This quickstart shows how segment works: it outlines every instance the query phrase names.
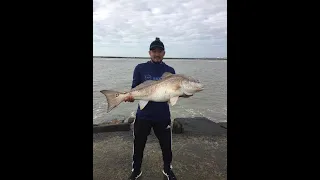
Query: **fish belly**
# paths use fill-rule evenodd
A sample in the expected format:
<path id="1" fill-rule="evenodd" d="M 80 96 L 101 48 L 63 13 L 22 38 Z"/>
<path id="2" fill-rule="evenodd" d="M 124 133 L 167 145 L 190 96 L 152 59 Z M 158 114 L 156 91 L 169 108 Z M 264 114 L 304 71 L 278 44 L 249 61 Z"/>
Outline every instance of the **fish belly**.
<path id="1" fill-rule="evenodd" d="M 156 89 L 157 90 L 153 92 L 155 93 L 149 94 L 151 95 L 147 98 L 151 101 L 160 102 L 166 102 L 170 100 L 170 98 L 174 97 L 175 96 L 179 96 L 180 92 L 179 91 L 175 91 L 170 88 L 166 87 L 160 87 Z"/>
<path id="2" fill-rule="evenodd" d="M 132 94 L 136 100 L 141 100 L 159 102 L 166 102 L 170 100 L 170 98 L 177 96 L 179 96 L 183 94 L 183 92 L 181 92 L 181 89 L 175 90 L 169 86 L 165 86 L 155 85 L 157 86 L 150 87 L 137 91 L 132 92 Z"/>

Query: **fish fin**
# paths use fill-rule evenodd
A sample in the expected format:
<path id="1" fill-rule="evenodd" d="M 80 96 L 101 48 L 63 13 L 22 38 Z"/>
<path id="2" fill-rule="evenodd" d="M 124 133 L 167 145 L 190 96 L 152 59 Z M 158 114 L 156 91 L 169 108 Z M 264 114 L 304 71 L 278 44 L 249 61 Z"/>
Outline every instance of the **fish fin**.
<path id="1" fill-rule="evenodd" d="M 177 103 L 179 96 L 174 97 L 170 98 L 170 103 L 168 103 L 172 106 L 173 106 Z"/>
<path id="2" fill-rule="evenodd" d="M 139 102 L 140 110 L 144 109 L 144 108 L 148 103 L 150 101 L 140 100 Z"/>
<path id="3" fill-rule="evenodd" d="M 153 80 L 148 80 L 138 85 L 134 88 L 131 89 L 131 91 L 138 90 L 136 89 L 141 89 L 151 85 L 155 83 L 157 83 L 157 81 Z"/>
<path id="4" fill-rule="evenodd" d="M 108 105 L 107 112 L 108 113 L 113 109 L 119 105 L 124 99 L 124 96 L 120 96 L 120 94 L 124 94 L 126 93 L 117 92 L 119 91 L 107 90 L 101 90 L 100 92 L 106 96 Z"/>
<path id="5" fill-rule="evenodd" d="M 194 94 L 190 93 L 184 92 L 184 94 L 190 96 Z"/>
<path id="6" fill-rule="evenodd" d="M 188 98 L 192 96 L 193 96 L 193 94 L 189 95 L 185 94 L 182 95 L 178 97 Z"/>
<path id="7" fill-rule="evenodd" d="M 163 79 L 172 75 L 174 75 L 172 73 L 168 72 L 164 72 L 162 76 L 161 75 L 161 79 Z"/>

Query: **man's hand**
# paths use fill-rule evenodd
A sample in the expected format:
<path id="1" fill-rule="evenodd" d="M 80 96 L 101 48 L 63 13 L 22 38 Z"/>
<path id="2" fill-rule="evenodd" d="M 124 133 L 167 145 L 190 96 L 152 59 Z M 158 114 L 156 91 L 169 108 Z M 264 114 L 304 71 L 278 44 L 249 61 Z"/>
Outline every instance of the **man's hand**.
<path id="1" fill-rule="evenodd" d="M 123 100 L 126 102 L 134 102 L 134 97 L 132 96 L 128 96 Z"/>

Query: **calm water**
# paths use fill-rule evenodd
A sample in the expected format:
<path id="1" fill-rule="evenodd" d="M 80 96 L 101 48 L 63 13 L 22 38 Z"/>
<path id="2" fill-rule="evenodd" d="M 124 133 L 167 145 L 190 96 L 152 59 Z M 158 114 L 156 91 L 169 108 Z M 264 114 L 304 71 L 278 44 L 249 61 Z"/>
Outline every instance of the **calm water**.
<path id="1" fill-rule="evenodd" d="M 192 97 L 188 99 L 184 99 L 180 98 L 175 106 L 171 107 L 171 111 L 172 119 L 179 117 L 206 117 L 216 122 L 227 122 L 227 61 L 219 60 L 216 61 L 212 60 L 164 60 L 165 63 L 175 68 L 176 73 L 186 74 L 194 77 L 200 80 L 205 86 L 205 90 L 196 94 Z M 132 115 L 134 116 L 136 111 L 138 102 L 136 101 L 132 103 L 122 103 L 116 108 L 107 114 L 106 112 L 107 104 L 105 96 L 98 91 L 105 89 L 110 89 L 122 91 L 130 90 L 132 81 L 132 76 L 134 68 L 137 64 L 148 61 L 148 59 L 105 59 L 93 58 L 93 123 L 96 124 L 115 119 L 124 119 Z"/>

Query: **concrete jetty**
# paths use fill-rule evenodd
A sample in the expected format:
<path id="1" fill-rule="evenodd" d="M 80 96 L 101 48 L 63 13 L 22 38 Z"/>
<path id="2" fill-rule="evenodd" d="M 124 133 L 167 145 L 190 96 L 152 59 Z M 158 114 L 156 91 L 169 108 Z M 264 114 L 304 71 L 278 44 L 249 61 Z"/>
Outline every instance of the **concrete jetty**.
<path id="1" fill-rule="evenodd" d="M 198 118 L 176 118 L 173 122 L 179 125 L 175 127 L 182 127 L 183 130 L 178 130 L 172 135 L 173 169 L 178 179 L 183 180 L 227 180 L 227 123 L 215 123 L 205 118 L 200 117 Z M 123 122 L 118 124 L 122 127 L 119 132 L 114 124 L 108 124 L 113 127 L 110 132 L 107 128 L 94 131 L 93 138 L 93 180 L 126 180 L 130 174 L 131 170 L 133 143 L 132 124 Z M 142 166 L 143 175 L 140 180 L 163 180 L 162 169 L 162 156 L 160 146 L 156 137 L 151 133 L 146 144 Z M 97 124 L 93 129 L 100 128 Z M 106 123 L 104 126 L 107 127 Z"/>

